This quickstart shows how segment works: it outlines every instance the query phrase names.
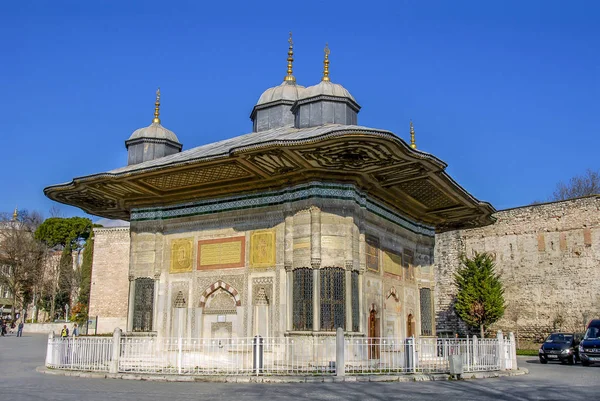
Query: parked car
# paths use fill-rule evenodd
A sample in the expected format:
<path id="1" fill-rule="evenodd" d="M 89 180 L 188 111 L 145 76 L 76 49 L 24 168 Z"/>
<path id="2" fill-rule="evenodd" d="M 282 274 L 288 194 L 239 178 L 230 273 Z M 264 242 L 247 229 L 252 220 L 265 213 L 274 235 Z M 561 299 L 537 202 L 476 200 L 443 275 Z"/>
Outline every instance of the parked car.
<path id="1" fill-rule="evenodd" d="M 581 361 L 581 363 L 585 366 L 595 363 L 600 363 L 600 319 L 595 319 L 590 322 L 583 339 L 579 345 L 579 350 Z"/>
<path id="2" fill-rule="evenodd" d="M 551 333 L 546 339 L 539 349 L 539 357 L 540 363 L 545 364 L 549 361 L 558 361 L 572 365 L 576 363 L 579 359 L 579 350 L 578 346 L 582 335 L 575 333 Z"/>

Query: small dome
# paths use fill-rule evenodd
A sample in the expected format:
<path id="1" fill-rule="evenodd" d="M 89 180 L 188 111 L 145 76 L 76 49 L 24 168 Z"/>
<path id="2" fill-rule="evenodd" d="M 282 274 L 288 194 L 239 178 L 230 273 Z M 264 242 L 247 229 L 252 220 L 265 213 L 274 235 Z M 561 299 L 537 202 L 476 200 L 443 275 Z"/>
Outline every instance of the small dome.
<path id="1" fill-rule="evenodd" d="M 340 97 L 345 97 L 350 99 L 355 102 L 356 101 L 346 88 L 345 89 L 342 85 L 333 83 L 329 81 L 321 81 L 319 84 L 305 88 L 300 95 L 299 99 L 305 99 L 314 97 L 322 95 Z"/>
<path id="2" fill-rule="evenodd" d="M 281 100 L 288 100 L 293 102 L 297 100 L 305 90 L 304 86 L 298 85 L 292 81 L 285 81 L 278 86 L 267 89 L 260 97 L 257 103 L 259 105 Z"/>
<path id="3" fill-rule="evenodd" d="M 140 138 L 146 138 L 163 139 L 178 143 L 179 141 L 175 133 L 169 130 L 164 127 L 159 123 L 153 123 L 146 127 L 138 129 L 130 136 L 129 140 L 132 140 Z"/>

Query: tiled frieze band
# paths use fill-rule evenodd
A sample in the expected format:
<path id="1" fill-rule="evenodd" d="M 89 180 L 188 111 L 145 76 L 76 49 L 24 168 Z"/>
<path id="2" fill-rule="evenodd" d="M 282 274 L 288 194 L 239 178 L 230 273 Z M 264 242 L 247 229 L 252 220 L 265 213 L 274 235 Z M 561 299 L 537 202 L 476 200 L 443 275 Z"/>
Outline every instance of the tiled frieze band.
<path id="1" fill-rule="evenodd" d="M 230 211 L 272 206 L 308 199 L 330 199 L 352 201 L 376 215 L 411 231 L 420 234 L 433 237 L 435 233 L 434 228 L 414 222 L 369 198 L 364 192 L 360 191 L 352 184 L 330 184 L 318 182 L 311 182 L 280 190 L 219 198 L 187 203 L 179 205 L 157 208 L 140 208 L 131 210 L 131 221 L 165 220 L 169 219 L 217 213 Z"/>

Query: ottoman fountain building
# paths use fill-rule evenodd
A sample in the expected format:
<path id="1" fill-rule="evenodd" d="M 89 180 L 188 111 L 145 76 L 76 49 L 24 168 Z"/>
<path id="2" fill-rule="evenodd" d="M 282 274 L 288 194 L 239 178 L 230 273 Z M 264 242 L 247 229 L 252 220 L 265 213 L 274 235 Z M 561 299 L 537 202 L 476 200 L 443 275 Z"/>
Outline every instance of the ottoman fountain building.
<path id="1" fill-rule="evenodd" d="M 339 326 L 350 335 L 370 337 L 399 337 L 435 335 L 433 294 L 435 290 L 433 273 L 434 233 L 453 229 L 491 224 L 494 207 L 473 197 L 447 175 L 444 161 L 416 149 L 411 123 L 411 146 L 391 132 L 358 125 L 359 104 L 345 88 L 329 79 L 329 51 L 326 47 L 322 81 L 306 88 L 297 84 L 292 70 L 293 50 L 290 38 L 287 73 L 282 84 L 264 91 L 251 113 L 253 132 L 183 151 L 176 135 L 161 125 L 158 96 L 153 124 L 134 132 L 126 142 L 129 165 L 108 172 L 76 178 L 70 183 L 45 188 L 48 198 L 79 207 L 92 215 L 130 221 L 129 286 L 127 332 L 152 332 L 164 337 L 221 338 L 250 337 L 258 334 L 271 337 L 315 337 L 332 335 Z"/>

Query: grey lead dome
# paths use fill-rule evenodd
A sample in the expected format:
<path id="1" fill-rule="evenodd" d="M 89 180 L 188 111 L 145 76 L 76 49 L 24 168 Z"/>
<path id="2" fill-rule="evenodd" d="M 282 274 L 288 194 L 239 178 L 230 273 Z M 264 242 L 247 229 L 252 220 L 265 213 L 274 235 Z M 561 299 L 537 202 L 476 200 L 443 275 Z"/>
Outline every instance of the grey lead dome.
<path id="1" fill-rule="evenodd" d="M 285 81 L 283 83 L 275 87 L 270 88 L 265 91 L 260 97 L 256 105 L 260 105 L 282 100 L 287 100 L 293 102 L 297 100 L 301 96 L 305 89 L 305 86 L 297 85 L 295 82 Z"/>
<path id="2" fill-rule="evenodd" d="M 143 138 L 147 138 L 168 140 L 173 142 L 180 143 L 175 133 L 169 130 L 164 127 L 159 123 L 153 123 L 146 127 L 138 129 L 132 133 L 129 139 L 130 141 L 136 139 Z"/>
<path id="3" fill-rule="evenodd" d="M 355 102 L 356 101 L 347 89 L 345 89 L 342 85 L 333 83 L 329 81 L 321 81 L 316 85 L 310 86 L 306 88 L 302 92 L 299 99 L 306 99 L 322 95 L 327 96 L 343 97 L 348 98 Z"/>

